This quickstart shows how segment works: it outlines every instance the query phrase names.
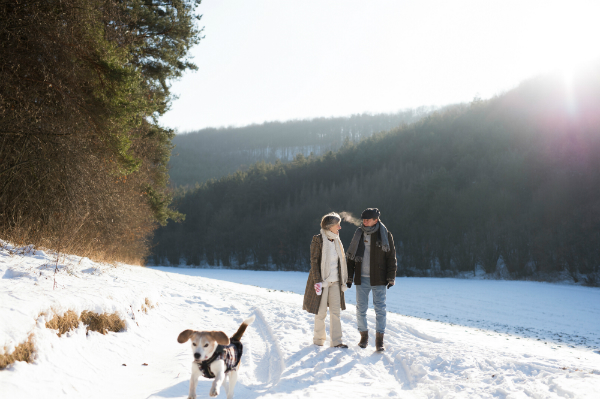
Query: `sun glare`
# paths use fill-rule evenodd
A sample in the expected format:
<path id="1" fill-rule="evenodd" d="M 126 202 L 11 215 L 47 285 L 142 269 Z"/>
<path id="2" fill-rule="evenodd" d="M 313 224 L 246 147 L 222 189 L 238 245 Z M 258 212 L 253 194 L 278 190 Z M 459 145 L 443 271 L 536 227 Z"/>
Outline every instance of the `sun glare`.
<path id="1" fill-rule="evenodd" d="M 532 72 L 541 73 L 550 73 L 562 76 L 565 87 L 565 102 L 569 112 L 574 116 L 577 112 L 577 105 L 574 98 L 574 84 L 580 71 L 586 66 L 599 59 L 597 43 L 597 38 L 600 34 L 600 28 L 595 20 L 600 11 L 600 3 L 588 1 L 573 1 L 571 2 L 548 2 L 541 5 L 536 16 L 531 22 L 529 29 L 533 41 L 530 45 L 534 56 L 528 60 L 533 64 L 528 66 Z"/>
<path id="2" fill-rule="evenodd" d="M 540 30 L 548 36 L 544 48 L 546 55 L 546 70 L 551 70 L 562 73 L 566 82 L 570 82 L 578 69 L 594 60 L 598 55 L 597 47 L 598 27 L 596 17 L 600 11 L 600 4 L 593 2 L 587 1 L 583 2 L 565 2 L 558 4 L 548 4 L 542 14 L 541 25 Z"/>

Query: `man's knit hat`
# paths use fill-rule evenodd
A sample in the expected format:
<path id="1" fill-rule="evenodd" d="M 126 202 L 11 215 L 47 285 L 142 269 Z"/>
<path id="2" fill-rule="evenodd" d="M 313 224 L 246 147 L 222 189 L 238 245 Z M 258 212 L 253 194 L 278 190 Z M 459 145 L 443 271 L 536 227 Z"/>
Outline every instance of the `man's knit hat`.
<path id="1" fill-rule="evenodd" d="M 361 215 L 361 219 L 378 219 L 380 216 L 380 211 L 376 208 L 368 208 L 364 210 Z"/>

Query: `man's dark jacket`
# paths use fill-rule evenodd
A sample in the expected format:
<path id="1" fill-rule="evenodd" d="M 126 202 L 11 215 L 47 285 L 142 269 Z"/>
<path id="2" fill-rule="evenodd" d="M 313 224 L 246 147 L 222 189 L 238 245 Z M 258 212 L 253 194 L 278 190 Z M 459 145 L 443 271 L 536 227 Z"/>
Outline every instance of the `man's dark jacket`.
<path id="1" fill-rule="evenodd" d="M 388 238 L 390 249 L 388 252 L 384 252 L 377 244 L 381 245 L 380 230 L 371 236 L 373 236 L 371 240 L 370 261 L 370 283 L 372 286 L 387 285 L 389 280 L 395 281 L 397 267 L 396 252 L 392 234 L 388 230 Z M 360 262 L 347 258 L 348 277 L 353 280 L 356 285 L 361 285 L 361 278 L 362 262 Z M 364 232 L 361 238 L 364 239 Z"/>

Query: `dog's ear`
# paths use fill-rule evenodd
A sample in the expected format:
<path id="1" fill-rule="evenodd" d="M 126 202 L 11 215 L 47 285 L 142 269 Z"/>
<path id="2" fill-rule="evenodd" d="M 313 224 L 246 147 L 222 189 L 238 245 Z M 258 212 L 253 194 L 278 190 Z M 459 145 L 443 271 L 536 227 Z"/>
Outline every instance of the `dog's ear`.
<path id="1" fill-rule="evenodd" d="M 211 331 L 209 334 L 218 344 L 223 345 L 229 345 L 230 341 L 226 334 L 224 332 L 220 331 Z"/>
<path id="2" fill-rule="evenodd" d="M 180 343 L 184 343 L 188 341 L 190 337 L 194 332 L 193 330 L 189 330 L 189 329 L 180 333 L 177 339 L 178 342 Z"/>

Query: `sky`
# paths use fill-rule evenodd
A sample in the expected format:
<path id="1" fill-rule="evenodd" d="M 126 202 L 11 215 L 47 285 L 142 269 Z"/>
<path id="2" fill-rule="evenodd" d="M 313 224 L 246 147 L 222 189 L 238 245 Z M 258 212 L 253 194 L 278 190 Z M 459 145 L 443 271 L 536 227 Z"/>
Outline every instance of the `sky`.
<path id="1" fill-rule="evenodd" d="M 600 1 L 454 0 L 376 0 L 367 2 L 351 0 L 204 0 L 198 9 L 205 37 L 190 53 L 199 69 L 172 83 L 172 93 L 178 97 L 159 122 L 181 133 L 208 127 L 239 126 L 269 121 L 350 115 L 360 113 L 395 112 L 404 109 L 472 101 L 476 97 L 485 99 L 509 90 L 524 80 L 543 73 L 559 71 L 568 76 L 580 66 L 600 58 L 600 46 L 596 45 L 600 34 Z"/>

